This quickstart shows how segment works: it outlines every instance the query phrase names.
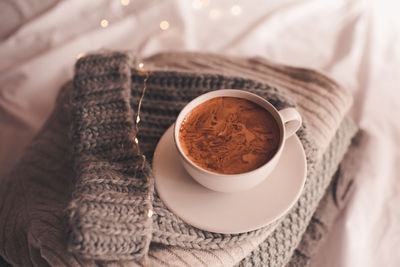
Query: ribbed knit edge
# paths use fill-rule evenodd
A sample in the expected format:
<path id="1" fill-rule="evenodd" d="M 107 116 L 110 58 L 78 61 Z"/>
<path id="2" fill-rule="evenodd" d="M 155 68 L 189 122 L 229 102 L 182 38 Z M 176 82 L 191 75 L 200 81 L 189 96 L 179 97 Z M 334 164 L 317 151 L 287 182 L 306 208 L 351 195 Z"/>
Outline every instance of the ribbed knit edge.
<path id="1" fill-rule="evenodd" d="M 130 104 L 131 87 L 130 70 L 132 59 L 127 54 L 115 52 L 98 55 L 89 55 L 79 60 L 76 64 L 74 80 L 74 87 L 71 98 L 72 134 L 74 159 L 74 168 L 76 175 L 76 183 L 71 202 L 67 210 L 69 221 L 69 250 L 85 258 L 104 260 L 112 260 L 131 259 L 142 260 L 147 253 L 151 239 L 152 223 L 149 213 L 152 209 L 153 183 L 151 176 L 151 167 L 138 153 L 138 148 L 135 142 L 134 111 Z"/>

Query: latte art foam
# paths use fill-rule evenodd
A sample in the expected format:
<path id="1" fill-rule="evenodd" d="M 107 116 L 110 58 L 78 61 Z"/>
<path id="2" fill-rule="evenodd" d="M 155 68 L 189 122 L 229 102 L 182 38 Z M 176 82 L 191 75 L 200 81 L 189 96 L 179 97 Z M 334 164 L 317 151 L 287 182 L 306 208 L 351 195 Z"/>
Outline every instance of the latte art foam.
<path id="1" fill-rule="evenodd" d="M 278 148 L 280 139 L 280 131 L 277 123 L 273 117 L 267 110 L 256 104 L 248 100 L 234 97 L 218 97 L 207 101 L 194 108 L 185 118 L 181 126 L 179 134 L 179 141 L 183 150 L 187 157 L 197 165 L 207 170 L 218 173 L 227 174 L 236 174 L 251 171 L 261 166 L 270 160 L 276 152 Z"/>

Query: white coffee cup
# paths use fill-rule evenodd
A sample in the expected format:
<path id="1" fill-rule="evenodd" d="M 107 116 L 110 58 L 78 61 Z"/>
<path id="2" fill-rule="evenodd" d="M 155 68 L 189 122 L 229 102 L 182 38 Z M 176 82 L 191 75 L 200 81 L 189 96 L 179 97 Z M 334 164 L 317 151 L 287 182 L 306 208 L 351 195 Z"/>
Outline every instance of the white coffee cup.
<path id="1" fill-rule="evenodd" d="M 174 136 L 175 144 L 183 166 L 193 179 L 202 185 L 212 190 L 220 192 L 236 192 L 250 189 L 266 179 L 276 166 L 279 161 L 286 139 L 293 135 L 300 127 L 302 123 L 301 117 L 297 110 L 293 108 L 286 108 L 279 111 L 270 103 L 266 100 L 258 95 L 241 90 L 231 89 L 222 89 L 220 90 L 212 91 L 199 96 L 191 101 L 183 108 L 178 116 L 174 126 Z M 266 109 L 275 119 L 279 127 L 280 133 L 280 139 L 277 151 L 273 157 L 263 165 L 256 169 L 251 171 L 237 174 L 223 174 L 210 171 L 199 166 L 189 159 L 183 150 L 179 140 L 179 135 L 181 126 L 185 118 L 194 108 L 207 101 L 217 97 L 231 97 L 242 98 L 253 102 Z"/>

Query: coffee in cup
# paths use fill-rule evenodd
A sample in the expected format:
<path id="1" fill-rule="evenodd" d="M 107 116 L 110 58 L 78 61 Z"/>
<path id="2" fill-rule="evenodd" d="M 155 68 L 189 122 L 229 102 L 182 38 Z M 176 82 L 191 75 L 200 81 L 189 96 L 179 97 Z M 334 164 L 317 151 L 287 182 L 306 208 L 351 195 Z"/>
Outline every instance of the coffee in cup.
<path id="1" fill-rule="evenodd" d="M 195 107 L 184 119 L 181 125 L 179 133 L 179 139 L 182 149 L 189 159 L 200 167 L 213 172 L 224 174 L 236 174 L 248 172 L 258 168 L 263 165 L 271 159 L 278 149 L 280 136 L 278 124 L 270 112 L 264 108 L 253 102 L 243 98 L 222 96 L 211 99 Z"/>

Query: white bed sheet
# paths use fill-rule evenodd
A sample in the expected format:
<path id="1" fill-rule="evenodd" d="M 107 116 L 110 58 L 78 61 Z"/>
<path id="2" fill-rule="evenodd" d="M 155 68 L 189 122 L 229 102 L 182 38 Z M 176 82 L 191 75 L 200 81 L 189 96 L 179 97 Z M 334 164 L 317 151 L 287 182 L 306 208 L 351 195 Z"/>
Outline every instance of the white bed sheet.
<path id="1" fill-rule="evenodd" d="M 119 0 L 108 1 L 104 0 L 91 1 L 70 0 L 64 1 L 27 23 L 0 44 L 0 177 L 9 171 L 20 155 L 23 148 L 42 125 L 53 108 L 55 97 L 61 85 L 72 77 L 74 63 L 78 54 L 99 49 L 122 49 L 132 51 L 144 57 L 160 51 L 190 51 L 213 52 L 244 56 L 261 56 L 283 63 L 322 70 L 348 88 L 354 94 L 354 105 L 350 114 L 368 134 L 369 140 L 361 169 L 357 177 L 356 190 L 349 203 L 319 255 L 314 261 L 314 266 L 400 266 L 400 166 L 400 90 L 400 20 L 397 1 L 361 1 L 317 0 L 301 1 L 287 0 L 281 1 L 207 0 L 197 1 L 149 0 L 131 1 L 128 6 L 123 6 Z M 169 28 L 163 32 L 159 25 L 162 20 L 169 21 Z M 110 22 L 106 28 L 99 27 L 102 18 Z"/>

